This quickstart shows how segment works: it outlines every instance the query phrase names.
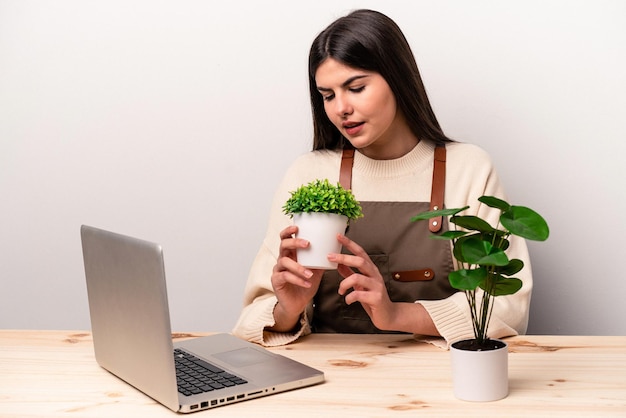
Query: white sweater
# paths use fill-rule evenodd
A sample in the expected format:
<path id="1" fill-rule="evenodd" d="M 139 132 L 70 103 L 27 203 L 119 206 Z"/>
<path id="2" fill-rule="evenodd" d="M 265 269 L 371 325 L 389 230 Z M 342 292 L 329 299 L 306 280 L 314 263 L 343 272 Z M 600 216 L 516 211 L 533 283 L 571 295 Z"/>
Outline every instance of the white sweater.
<path id="1" fill-rule="evenodd" d="M 338 182 L 341 152 L 324 150 L 307 153 L 296 159 L 285 175 L 275 194 L 266 235 L 252 266 L 244 292 L 244 308 L 232 333 L 244 339 L 269 346 L 286 344 L 311 331 L 305 314 L 302 319 L 300 329 L 293 333 L 268 332 L 264 328 L 274 326 L 273 310 L 277 300 L 273 292 L 271 281 L 272 269 L 276 263 L 280 240 L 279 233 L 293 221 L 282 212 L 282 207 L 292 191 L 313 180 L 326 178 L 332 183 Z M 430 202 L 433 164 L 434 144 L 427 141 L 421 141 L 414 149 L 403 157 L 393 160 L 373 160 L 356 151 L 352 179 L 352 191 L 359 201 L 405 201 Z M 470 207 L 466 214 L 476 214 L 496 226 L 499 212 L 479 203 L 477 199 L 484 194 L 505 198 L 502 188 L 489 156 L 477 146 L 456 142 L 447 144 L 445 207 L 450 208 Z M 515 276 L 523 281 L 523 288 L 514 295 L 496 297 L 489 329 L 489 337 L 496 338 L 525 333 L 528 321 L 528 315 L 532 286 L 532 275 L 528 253 L 525 241 L 517 237 L 510 237 L 511 245 L 507 253 L 509 257 L 521 259 L 526 267 Z M 467 302 L 463 291 L 442 300 L 428 301 L 416 301 L 424 306 L 447 345 L 455 341 L 474 336 Z"/>

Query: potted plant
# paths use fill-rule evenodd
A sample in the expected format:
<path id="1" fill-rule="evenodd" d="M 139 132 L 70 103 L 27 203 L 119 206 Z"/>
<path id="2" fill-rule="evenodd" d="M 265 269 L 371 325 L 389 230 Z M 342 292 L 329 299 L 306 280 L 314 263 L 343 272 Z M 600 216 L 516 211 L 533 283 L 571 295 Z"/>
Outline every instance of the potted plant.
<path id="1" fill-rule="evenodd" d="M 499 224 L 495 227 L 477 216 L 463 216 L 458 214 L 469 207 L 424 212 L 414 217 L 410 221 L 425 220 L 441 216 L 450 216 L 450 223 L 455 225 L 454 229 L 432 237 L 436 239 L 452 240 L 453 255 L 458 262 L 459 269 L 449 274 L 449 281 L 452 287 L 464 292 L 469 305 L 475 338 L 452 343 L 451 348 L 454 394 L 461 399 L 475 401 L 489 401 L 504 398 L 508 393 L 508 345 L 503 341 L 489 338 L 487 332 L 493 308 L 494 297 L 515 294 L 522 286 L 522 281 L 511 276 L 522 270 L 525 264 L 519 259 L 509 259 L 505 252 L 509 246 L 508 238 L 512 235 L 535 241 L 545 241 L 549 235 L 549 228 L 543 217 L 528 207 L 511 205 L 503 200 L 490 196 L 483 196 L 478 199 L 481 203 L 500 211 Z"/>
<path id="2" fill-rule="evenodd" d="M 299 263 L 306 267 L 322 269 L 335 269 L 338 264 L 329 262 L 326 255 L 332 252 L 338 253 L 342 247 L 335 237 L 339 233 L 344 233 L 349 221 L 363 216 L 361 207 L 350 190 L 344 189 L 340 184 L 332 185 L 327 179 L 321 180 L 317 179 L 291 192 L 291 196 L 283 206 L 283 212 L 293 218 L 295 223 L 298 227 L 297 237 L 306 239 L 311 243 L 307 248 L 298 250 L 297 256 Z"/>

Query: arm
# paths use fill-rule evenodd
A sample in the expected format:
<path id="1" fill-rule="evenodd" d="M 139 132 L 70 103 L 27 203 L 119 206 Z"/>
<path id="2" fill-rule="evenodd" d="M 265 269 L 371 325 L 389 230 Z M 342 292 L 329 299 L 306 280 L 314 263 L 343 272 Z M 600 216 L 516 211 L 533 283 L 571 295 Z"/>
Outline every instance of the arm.
<path id="1" fill-rule="evenodd" d="M 298 326 L 303 313 L 317 292 L 324 270 L 310 270 L 299 264 L 296 260 L 297 249 L 306 248 L 311 244 L 307 241 L 293 237 L 297 232 L 297 226 L 289 226 L 280 233 L 281 240 L 279 256 L 272 272 L 271 282 L 277 299 L 277 303 L 274 308 L 273 315 L 275 321 L 272 326 L 266 327 L 267 331 L 282 332 L 290 332 Z"/>
<path id="2" fill-rule="evenodd" d="M 311 332 L 306 312 L 323 272 L 315 272 L 310 278 L 303 267 L 293 261 L 295 257 L 293 253 L 297 247 L 307 245 L 306 241 L 291 239 L 295 230 L 289 217 L 282 213 L 282 206 L 290 195 L 290 191 L 316 178 L 325 178 L 334 179 L 338 176 L 341 153 L 325 151 L 305 154 L 296 160 L 286 173 L 277 189 L 272 203 L 266 236 L 252 265 L 244 291 L 243 309 L 232 332 L 241 338 L 264 345 L 271 346 L 287 344 Z M 290 291 L 294 292 L 291 297 L 287 296 Z"/>
<path id="3" fill-rule="evenodd" d="M 252 266 L 244 292 L 244 306 L 237 322 L 233 330 L 233 334 L 249 341 L 268 346 L 284 345 L 294 341 L 302 335 L 310 333 L 305 313 L 306 303 L 302 310 L 296 307 L 297 312 L 286 309 L 279 302 L 279 298 L 273 289 L 270 277 L 276 258 L 265 244 L 261 248 Z"/>

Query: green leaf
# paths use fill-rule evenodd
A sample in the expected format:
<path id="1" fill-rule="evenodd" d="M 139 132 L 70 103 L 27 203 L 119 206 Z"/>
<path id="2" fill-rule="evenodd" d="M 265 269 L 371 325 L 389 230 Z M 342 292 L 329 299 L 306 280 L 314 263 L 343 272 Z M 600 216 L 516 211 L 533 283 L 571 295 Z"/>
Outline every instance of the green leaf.
<path id="1" fill-rule="evenodd" d="M 326 178 L 325 180 L 316 180 L 300 187 L 291 193 L 291 197 L 287 200 L 282 209 L 285 214 L 292 215 L 295 213 L 318 212 L 336 213 L 347 217 L 352 220 L 356 219 L 363 216 L 361 207 L 350 190 L 345 189 L 338 183 L 332 186 Z"/>
<path id="2" fill-rule="evenodd" d="M 460 212 L 470 207 L 466 206 L 467 207 L 452 209 L 444 209 L 432 211 L 428 211 L 420 213 L 411 218 L 411 222 L 422 220 L 427 220 L 435 217 L 444 216 L 451 216 L 455 215 Z"/>
<path id="3" fill-rule="evenodd" d="M 505 266 L 509 264 L 508 256 L 500 249 L 491 245 L 490 243 L 479 238 L 480 237 L 475 235 L 465 240 L 457 242 L 457 246 L 460 246 L 460 251 L 466 263 L 490 266 Z"/>
<path id="4" fill-rule="evenodd" d="M 476 269 L 463 269 L 454 271 L 449 274 L 449 281 L 451 286 L 456 289 L 465 291 L 468 290 L 474 290 L 486 279 L 488 274 L 486 269 L 482 268 Z"/>
<path id="5" fill-rule="evenodd" d="M 545 241 L 549 235 L 549 228 L 544 218 L 536 212 L 529 208 L 521 206 L 511 206 L 508 211 L 501 214 L 500 223 L 513 234 L 530 240 L 541 241 Z"/>
<path id="6" fill-rule="evenodd" d="M 496 247 L 506 252 L 510 244 L 506 236 L 509 235 L 503 231 L 494 229 L 491 233 L 485 233 L 481 234 L 481 240 L 489 242 Z"/>
<path id="7" fill-rule="evenodd" d="M 481 196 L 478 200 L 483 203 L 490 207 L 494 208 L 499 209 L 504 212 L 505 211 L 509 210 L 510 206 L 507 202 L 501 199 L 491 196 Z"/>
<path id="8" fill-rule="evenodd" d="M 510 276 L 517 273 L 523 269 L 524 265 L 523 261 L 518 259 L 512 259 L 514 260 L 510 260 L 508 265 L 501 267 L 497 267 L 497 272 L 501 274 L 501 275 Z"/>
<path id="9" fill-rule="evenodd" d="M 494 296 L 501 296 L 513 294 L 520 290 L 523 284 L 521 280 L 516 278 L 505 278 L 500 276 L 496 279 L 495 286 L 491 289 L 485 289 L 487 281 L 481 283 L 480 287 L 486 292 Z M 485 285 L 485 287 L 482 286 Z"/>
<path id="10" fill-rule="evenodd" d="M 453 240 L 464 236 L 468 234 L 468 232 L 462 231 L 457 231 L 449 230 L 444 232 L 439 235 L 430 235 L 431 240 L 432 239 L 447 240 Z"/>
<path id="11" fill-rule="evenodd" d="M 488 223 L 479 217 L 475 216 L 467 215 L 469 216 L 455 216 L 450 219 L 450 222 L 455 224 L 460 227 L 470 230 L 485 232 L 491 232 L 495 229 Z"/>

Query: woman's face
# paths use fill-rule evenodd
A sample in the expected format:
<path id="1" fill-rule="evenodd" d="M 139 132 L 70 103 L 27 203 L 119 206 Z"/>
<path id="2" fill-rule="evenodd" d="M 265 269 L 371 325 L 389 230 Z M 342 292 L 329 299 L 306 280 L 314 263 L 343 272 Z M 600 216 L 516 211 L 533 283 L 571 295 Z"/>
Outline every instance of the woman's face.
<path id="1" fill-rule="evenodd" d="M 352 145 L 370 158 L 383 159 L 399 158 L 415 146 L 417 140 L 411 132 L 402 114 L 397 108 L 395 97 L 385 79 L 378 73 L 350 67 L 329 57 L 318 68 L 315 75 L 317 88 L 323 98 L 326 114 L 343 136 L 350 141 Z"/>

